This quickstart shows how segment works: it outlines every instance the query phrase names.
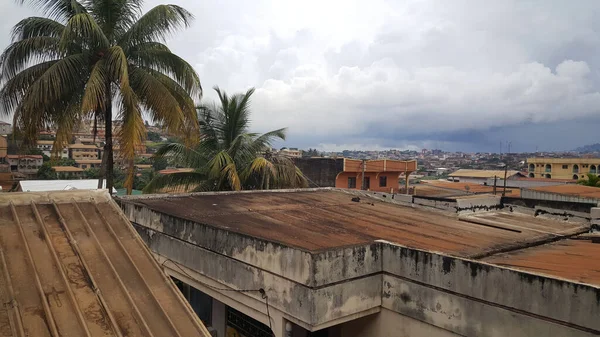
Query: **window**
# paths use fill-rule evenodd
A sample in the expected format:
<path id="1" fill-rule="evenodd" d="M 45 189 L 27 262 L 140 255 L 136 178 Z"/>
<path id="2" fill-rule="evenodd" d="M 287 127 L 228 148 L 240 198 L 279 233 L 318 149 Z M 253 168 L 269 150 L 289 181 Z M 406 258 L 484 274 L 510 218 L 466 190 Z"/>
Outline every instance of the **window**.
<path id="1" fill-rule="evenodd" d="M 589 172 L 592 174 L 596 174 L 597 173 L 597 169 L 595 165 L 591 165 L 590 168 Z"/>
<path id="2" fill-rule="evenodd" d="M 575 174 L 574 176 L 573 174 L 573 179 L 575 180 L 579 180 L 577 179 L 579 178 L 577 174 Z"/>
<path id="3" fill-rule="evenodd" d="M 534 173 L 530 173 L 529 176 L 530 178 L 534 178 L 535 176 L 535 174 Z"/>
<path id="4" fill-rule="evenodd" d="M 370 177 L 365 177 L 364 180 L 364 186 L 365 184 L 364 189 L 366 190 L 370 189 Z"/>
<path id="5" fill-rule="evenodd" d="M 576 163 L 574 166 L 573 164 L 573 173 L 579 173 L 579 167 Z"/>
<path id="6" fill-rule="evenodd" d="M 568 165 L 562 165 L 562 169 L 568 169 Z"/>
<path id="7" fill-rule="evenodd" d="M 192 307 L 192 308 L 205 325 L 211 325 L 212 321 L 212 298 L 199 290 L 175 278 L 172 278 L 174 282 L 188 302 Z"/>
<path id="8" fill-rule="evenodd" d="M 549 164 L 546 164 L 545 167 L 545 171 L 549 173 L 551 172 L 552 168 L 553 167 Z"/>
<path id="9" fill-rule="evenodd" d="M 356 177 L 349 177 L 348 180 L 348 188 L 356 188 Z"/>
<path id="10" fill-rule="evenodd" d="M 380 176 L 379 181 L 379 186 L 382 187 L 386 187 L 387 185 L 387 176 Z"/>
<path id="11" fill-rule="evenodd" d="M 535 169 L 535 165 L 534 164 L 530 164 L 529 167 L 529 171 L 534 171 Z"/>

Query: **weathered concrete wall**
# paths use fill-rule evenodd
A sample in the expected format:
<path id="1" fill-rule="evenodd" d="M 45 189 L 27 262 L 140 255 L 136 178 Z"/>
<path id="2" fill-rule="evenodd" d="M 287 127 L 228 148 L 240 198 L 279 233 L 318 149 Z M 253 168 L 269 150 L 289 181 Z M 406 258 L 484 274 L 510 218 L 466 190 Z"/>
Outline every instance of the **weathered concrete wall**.
<path id="1" fill-rule="evenodd" d="M 348 322 L 341 325 L 341 337 L 365 337 L 369 336 L 384 337 L 414 337 L 418 336 L 437 337 L 454 337 L 461 336 L 451 332 L 407 316 L 401 315 L 394 311 L 383 308 L 379 313 L 371 315 Z"/>
<path id="2" fill-rule="evenodd" d="M 137 231 L 150 248 L 157 254 L 198 272 L 222 285 L 235 289 L 265 289 L 269 295 L 269 304 L 310 325 L 314 326 L 372 309 L 381 306 L 381 274 L 377 273 L 370 276 L 355 278 L 351 281 L 315 288 L 310 287 L 267 270 L 252 266 L 240 260 L 208 250 L 202 247 L 145 227 L 133 224 Z M 343 250 L 339 256 L 331 257 L 335 260 L 345 260 L 354 254 L 357 265 L 365 263 L 358 256 L 362 254 L 367 255 L 371 254 L 371 247 L 367 247 L 353 253 L 351 249 Z M 339 273 L 345 267 L 337 265 L 326 266 L 325 260 L 317 258 L 320 266 L 324 266 L 334 274 Z M 258 298 L 260 294 L 247 294 Z M 355 274 L 357 270 L 346 271 Z"/>
<path id="3" fill-rule="evenodd" d="M 482 336 L 499 336 L 503 335 L 518 336 L 544 335 L 585 336 L 600 332 L 600 321 L 594 318 L 600 316 L 600 288 L 554 279 L 547 278 L 477 262 L 387 244 L 383 248 L 383 268 L 387 275 L 384 278 L 382 303 L 384 307 L 460 334 Z"/>
<path id="4" fill-rule="evenodd" d="M 448 199 L 434 198 L 416 197 L 416 195 L 413 199 L 413 203 L 417 205 L 435 208 L 443 210 L 448 210 L 455 211 L 457 206 L 456 201 Z"/>
<path id="5" fill-rule="evenodd" d="M 570 202 L 581 203 L 585 203 L 594 205 L 598 205 L 600 199 L 579 197 L 577 196 L 538 191 L 526 189 L 521 189 L 521 197 L 525 199 L 543 200 L 556 201 Z"/>
<path id="6" fill-rule="evenodd" d="M 481 196 L 475 197 L 458 198 L 456 201 L 456 209 L 459 214 L 462 213 L 484 212 L 492 210 L 501 208 L 501 196 L 485 195 Z"/>

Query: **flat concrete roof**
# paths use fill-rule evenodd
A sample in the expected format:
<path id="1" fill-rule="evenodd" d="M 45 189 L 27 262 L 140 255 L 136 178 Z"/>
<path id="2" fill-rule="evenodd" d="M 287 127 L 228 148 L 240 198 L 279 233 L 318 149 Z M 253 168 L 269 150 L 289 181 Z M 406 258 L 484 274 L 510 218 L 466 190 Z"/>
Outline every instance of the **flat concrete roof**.
<path id="1" fill-rule="evenodd" d="M 543 245 L 492 256 L 484 259 L 483 261 L 499 265 L 546 275 L 556 276 L 567 279 L 589 284 L 600 285 L 600 263 L 598 260 L 600 256 L 600 243 L 593 243 L 591 238 L 582 236 Z"/>
<path id="2" fill-rule="evenodd" d="M 444 213 L 394 204 L 363 197 L 360 202 L 352 202 L 354 195 L 343 191 L 321 189 L 308 191 L 229 193 L 205 193 L 174 196 L 155 195 L 122 198 L 124 202 L 137 204 L 167 215 L 226 230 L 310 251 L 319 251 L 342 247 L 371 243 L 377 240 L 385 240 L 412 248 L 440 252 L 456 256 L 475 258 L 513 249 L 571 234 L 584 232 L 590 225 L 580 223 L 556 221 L 501 211 L 485 213 L 485 218 L 467 222 L 459 220 L 456 214 Z"/>
<path id="3" fill-rule="evenodd" d="M 102 191 L 68 191 L 47 193 L 6 193 L 0 196 L 0 299 L 7 310 L 0 310 L 0 335 L 16 337 L 33 336 L 39 337 L 62 336 L 175 336 L 179 337 L 198 336 L 209 337 L 210 335 L 173 284 L 165 275 L 135 231 L 108 194 Z"/>

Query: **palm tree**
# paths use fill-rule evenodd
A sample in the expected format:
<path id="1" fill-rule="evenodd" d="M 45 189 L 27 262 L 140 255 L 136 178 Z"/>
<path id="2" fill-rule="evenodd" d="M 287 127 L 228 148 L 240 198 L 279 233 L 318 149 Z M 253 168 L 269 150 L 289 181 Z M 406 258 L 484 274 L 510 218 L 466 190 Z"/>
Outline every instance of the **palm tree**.
<path id="1" fill-rule="evenodd" d="M 13 29 L 12 42 L 0 57 L 0 111 L 6 115 L 14 113 L 14 123 L 30 144 L 35 142 L 39 129 L 54 128 L 57 132 L 54 149 L 59 153 L 68 141 L 76 123 L 85 117 L 94 118 L 94 124 L 104 121 L 106 142 L 103 160 L 103 173 L 107 181 L 107 188 L 111 191 L 113 184 L 113 119 L 117 118 L 123 122 L 116 136 L 122 157 L 128 164 L 128 177 L 126 184 L 130 193 L 133 182 L 133 161 L 136 149 L 144 140 L 146 134 L 142 112 L 148 113 L 154 122 L 161 123 L 172 133 L 182 132 L 197 137 L 198 126 L 194 98 L 200 98 L 202 90 L 198 75 L 188 63 L 170 51 L 164 43 L 165 39 L 177 30 L 190 24 L 193 16 L 183 8 L 173 5 L 160 5 L 141 15 L 143 0 L 16 0 L 21 3 L 28 2 L 43 12 L 46 17 L 29 17 L 19 22 Z"/>
<path id="2" fill-rule="evenodd" d="M 600 187 L 600 178 L 598 175 L 589 173 L 588 172 L 587 177 L 589 179 L 580 179 L 577 183 L 581 185 L 588 186 L 596 187 Z"/>
<path id="3" fill-rule="evenodd" d="M 219 100 L 219 104 L 198 107 L 201 135 L 200 142 L 194 146 L 178 143 L 168 144 L 157 150 L 156 157 L 165 157 L 178 165 L 195 169 L 192 171 L 158 176 L 147 185 L 143 192 L 154 192 L 166 187 L 178 186 L 197 191 L 212 191 L 303 187 L 307 186 L 306 179 L 290 158 L 283 157 L 271 152 L 271 143 L 278 139 L 285 140 L 285 129 L 279 129 L 261 135 L 249 132 L 250 102 L 254 89 L 250 89 L 246 93 L 230 96 L 215 86 Z"/>

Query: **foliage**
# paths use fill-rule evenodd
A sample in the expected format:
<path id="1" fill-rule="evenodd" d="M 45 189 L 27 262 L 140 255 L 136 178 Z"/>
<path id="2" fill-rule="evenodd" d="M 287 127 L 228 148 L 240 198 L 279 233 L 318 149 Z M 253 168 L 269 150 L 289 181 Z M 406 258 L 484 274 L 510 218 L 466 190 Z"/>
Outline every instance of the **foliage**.
<path id="1" fill-rule="evenodd" d="M 150 170 L 144 170 L 137 174 L 134 181 L 134 189 L 139 190 L 143 190 L 148 184 L 154 178 L 155 174 L 153 170 L 149 169 Z"/>
<path id="2" fill-rule="evenodd" d="M 41 180 L 55 180 L 57 179 L 57 175 L 50 162 L 45 162 L 38 170 L 37 174 L 37 178 Z"/>
<path id="3" fill-rule="evenodd" d="M 197 190 L 223 190 L 264 189 L 307 186 L 306 179 L 290 159 L 265 151 L 271 148 L 271 143 L 277 139 L 285 139 L 285 129 L 275 130 L 261 135 L 249 132 L 250 112 L 250 99 L 255 89 L 248 90 L 245 94 L 228 95 L 215 86 L 219 100 L 219 104 L 198 107 L 201 132 L 200 142 L 192 147 L 182 143 L 173 143 L 165 145 L 156 153 L 155 158 L 167 158 L 180 167 L 195 168 L 193 172 L 180 173 L 158 176 L 147 185 L 144 192 L 156 191 L 167 186 L 180 186 L 193 187 Z"/>
<path id="4" fill-rule="evenodd" d="M 149 141 L 156 142 L 161 142 L 162 140 L 162 139 L 161 135 L 155 132 L 148 132 L 147 134 L 147 138 Z"/>
<path id="5" fill-rule="evenodd" d="M 60 158 L 56 159 L 51 159 L 50 161 L 50 165 L 54 167 L 55 166 L 75 166 L 76 164 L 75 160 L 68 158 Z"/>
<path id="6" fill-rule="evenodd" d="M 202 90 L 199 78 L 191 65 L 170 51 L 164 43 L 167 37 L 192 23 L 193 15 L 177 5 L 158 5 L 142 15 L 141 9 L 143 1 L 89 0 L 17 0 L 21 3 L 28 3 L 43 13 L 46 17 L 29 17 L 16 24 L 12 32 L 12 42 L 0 57 L 0 112 L 6 116 L 14 114 L 13 123 L 28 144 L 34 144 L 41 129 L 58 130 L 54 148 L 59 151 L 70 139 L 74 128 L 83 117 L 105 122 L 107 156 L 106 167 L 107 187 L 111 188 L 113 172 L 112 145 L 112 121 L 117 118 L 122 124 L 116 138 L 121 153 L 129 164 L 127 184 L 129 192 L 133 185 L 133 161 L 136 147 L 144 141 L 146 130 L 141 111 L 148 113 L 153 123 L 162 125 L 168 132 L 185 134 L 192 139 L 196 138 L 198 129 L 195 100 L 201 98 Z M 113 106 L 118 109 L 113 114 Z"/>
<path id="7" fill-rule="evenodd" d="M 86 169 L 83 173 L 83 177 L 86 179 L 99 179 L 100 177 L 100 169 L 98 168 L 88 168 L 90 169 Z"/>
<path id="8" fill-rule="evenodd" d="M 580 179 L 577 183 L 581 185 L 595 187 L 600 187 L 600 178 L 598 175 L 589 173 L 587 175 L 587 179 Z"/>
<path id="9" fill-rule="evenodd" d="M 315 149 L 309 148 L 309 150 L 303 152 L 303 157 L 319 157 L 323 155 L 319 152 L 319 151 Z"/>
<path id="10" fill-rule="evenodd" d="M 151 161 L 152 161 L 152 165 L 154 170 L 156 171 L 160 171 L 166 169 L 168 166 L 168 161 L 166 158 L 162 157 L 153 157 Z"/>

